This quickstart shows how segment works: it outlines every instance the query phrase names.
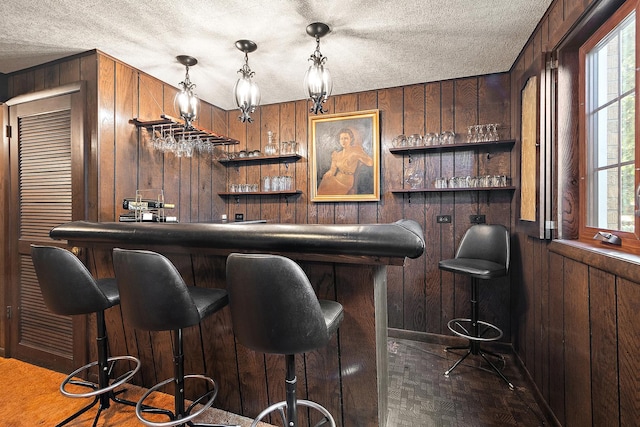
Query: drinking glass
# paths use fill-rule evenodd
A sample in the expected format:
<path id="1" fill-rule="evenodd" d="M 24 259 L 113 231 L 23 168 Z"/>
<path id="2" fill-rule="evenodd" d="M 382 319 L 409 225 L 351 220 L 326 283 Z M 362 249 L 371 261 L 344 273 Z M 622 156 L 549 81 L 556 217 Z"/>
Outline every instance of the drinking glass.
<path id="1" fill-rule="evenodd" d="M 405 147 L 406 145 L 406 136 L 401 134 L 401 135 L 396 136 L 392 141 L 392 145 L 394 148 L 398 148 Z"/>

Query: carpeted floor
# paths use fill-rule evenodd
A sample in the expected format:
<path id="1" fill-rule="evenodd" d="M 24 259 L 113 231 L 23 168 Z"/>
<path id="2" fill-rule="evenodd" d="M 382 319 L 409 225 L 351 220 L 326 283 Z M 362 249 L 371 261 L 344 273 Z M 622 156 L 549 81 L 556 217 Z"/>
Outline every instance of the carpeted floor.
<path id="1" fill-rule="evenodd" d="M 59 386 L 65 375 L 13 359 L 0 358 L 0 377 L 2 381 L 0 388 L 0 427 L 16 427 L 53 426 L 92 401 L 86 398 L 68 398 L 59 393 Z M 96 426 L 127 427 L 139 427 L 143 425 L 136 417 L 134 407 L 112 403 L 109 409 L 103 411 Z M 210 407 L 197 420 L 199 422 L 229 424 L 250 427 L 251 419 Z M 97 411 L 97 405 L 84 414 L 66 425 L 70 427 L 91 426 Z M 144 389 L 130 385 L 125 385 L 126 391 L 117 396 L 135 402 L 144 393 Z M 157 394 L 148 402 L 154 406 L 171 408 L 173 404 L 173 395 Z M 159 422 L 168 421 L 165 417 L 154 421 Z M 11 386 L 20 383 L 19 387 Z M 268 424 L 259 424 L 264 427 Z"/>

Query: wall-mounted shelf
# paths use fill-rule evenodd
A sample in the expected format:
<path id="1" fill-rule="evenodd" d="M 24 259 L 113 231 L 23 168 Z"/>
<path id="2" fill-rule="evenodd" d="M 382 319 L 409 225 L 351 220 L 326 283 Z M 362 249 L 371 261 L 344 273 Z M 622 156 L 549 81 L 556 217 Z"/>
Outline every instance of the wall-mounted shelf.
<path id="1" fill-rule="evenodd" d="M 285 200 L 288 206 L 288 198 L 302 194 L 302 190 L 288 190 L 286 191 L 272 191 L 266 192 L 262 191 L 254 192 L 219 192 L 218 195 L 222 197 L 234 197 L 237 204 L 241 197 L 252 196 L 284 196 Z"/>
<path id="2" fill-rule="evenodd" d="M 254 192 L 219 192 L 218 195 L 225 197 L 231 196 L 235 197 L 250 196 L 259 196 L 282 195 L 295 195 L 303 193 L 301 190 L 288 190 L 286 191 L 272 191 L 266 192 L 262 191 Z"/>
<path id="3" fill-rule="evenodd" d="M 394 193 L 412 193 L 435 192 L 444 192 L 483 191 L 511 191 L 515 190 L 515 186 L 503 186 L 501 187 L 478 187 L 456 188 L 427 188 L 405 189 L 392 189 L 391 192 Z"/>
<path id="4" fill-rule="evenodd" d="M 242 163 L 276 163 L 280 162 L 285 163 L 294 162 L 303 157 L 299 154 L 287 154 L 289 155 L 267 156 L 263 156 L 265 155 L 258 156 L 236 157 L 232 159 L 222 159 L 218 160 L 221 164 L 228 165 L 232 164 L 234 165 L 238 165 Z"/>
<path id="5" fill-rule="evenodd" d="M 172 132 L 176 137 L 181 136 L 190 137 L 188 136 L 198 137 L 202 140 L 216 146 L 225 145 L 234 145 L 239 143 L 239 141 L 216 133 L 210 130 L 192 124 L 189 128 L 185 128 L 184 122 L 176 118 L 163 114 L 159 120 L 144 121 L 134 118 L 130 121 L 138 127 L 145 127 L 150 133 L 155 129 L 163 133 Z"/>
<path id="6" fill-rule="evenodd" d="M 515 140 L 511 140 L 506 140 L 471 143 L 461 143 L 441 145 L 418 146 L 410 147 L 396 147 L 388 149 L 390 152 L 399 154 L 430 151 L 453 151 L 466 149 L 469 150 L 505 146 L 514 146 Z"/>

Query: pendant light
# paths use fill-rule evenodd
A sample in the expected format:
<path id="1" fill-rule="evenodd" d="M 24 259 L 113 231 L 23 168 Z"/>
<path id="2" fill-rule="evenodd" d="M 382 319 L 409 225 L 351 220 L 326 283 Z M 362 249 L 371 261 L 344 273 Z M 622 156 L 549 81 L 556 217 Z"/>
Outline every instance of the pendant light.
<path id="1" fill-rule="evenodd" d="M 175 101 L 175 107 L 180 116 L 185 122 L 185 128 L 189 128 L 192 126 L 192 122 L 197 118 L 199 107 L 199 99 L 193 92 L 196 86 L 195 84 L 190 81 L 189 71 L 189 67 L 196 65 L 198 61 L 193 57 L 185 55 L 181 55 L 176 57 L 179 62 L 186 67 L 185 80 L 179 83 L 181 90 L 176 96 Z"/>
<path id="2" fill-rule="evenodd" d="M 240 109 L 241 113 L 239 120 L 243 122 L 253 122 L 251 115 L 259 105 L 260 101 L 260 91 L 258 86 L 252 79 L 255 73 L 250 68 L 248 64 L 248 53 L 255 51 L 258 47 L 253 41 L 247 40 L 238 40 L 235 44 L 237 48 L 245 54 L 245 61 L 241 69 L 237 71 L 243 75 L 237 81 L 234 87 L 234 98 L 236 106 Z"/>
<path id="3" fill-rule="evenodd" d="M 320 51 L 320 38 L 330 32 L 329 26 L 323 23 L 316 22 L 307 26 L 306 30 L 307 34 L 315 38 L 316 42 L 316 48 L 309 58 L 313 63 L 309 68 L 305 75 L 304 84 L 309 96 L 309 100 L 313 103 L 310 112 L 315 114 L 328 112 L 322 106 L 331 94 L 332 90 L 332 82 L 329 70 L 324 66 L 327 58 L 322 55 Z"/>

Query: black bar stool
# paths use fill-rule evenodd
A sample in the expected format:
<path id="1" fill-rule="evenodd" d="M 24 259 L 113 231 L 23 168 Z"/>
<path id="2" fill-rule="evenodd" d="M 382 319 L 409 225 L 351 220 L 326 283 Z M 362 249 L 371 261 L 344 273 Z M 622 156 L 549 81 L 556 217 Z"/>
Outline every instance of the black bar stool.
<path id="1" fill-rule="evenodd" d="M 61 427 L 86 412 L 99 402 L 99 407 L 93 423 L 95 427 L 102 411 L 110 407 L 110 401 L 135 406 L 136 402 L 131 402 L 117 397 L 114 390 L 130 380 L 140 368 L 140 361 L 132 356 L 108 357 L 108 347 L 104 311 L 109 308 L 119 304 L 120 300 L 115 278 L 95 279 L 84 265 L 74 254 L 63 248 L 50 246 L 31 245 L 31 255 L 44 302 L 50 311 L 59 315 L 83 315 L 96 313 L 98 360 L 83 366 L 69 374 L 60 385 L 60 390 L 63 395 L 75 398 L 93 398 L 92 402 L 56 425 Z M 111 378 L 115 365 L 119 363 L 127 366 L 125 372 L 117 378 Z M 81 379 L 89 374 L 90 370 L 97 367 L 98 384 Z M 79 392 L 68 385 L 87 387 L 88 392 Z"/>
<path id="2" fill-rule="evenodd" d="M 295 354 L 311 351 L 327 345 L 331 337 L 337 330 L 343 319 L 344 314 L 342 305 L 334 301 L 318 300 L 305 272 L 292 260 L 281 256 L 262 254 L 234 254 L 229 255 L 227 262 L 227 284 L 234 332 L 238 342 L 254 351 L 285 355 L 286 369 L 285 385 L 286 389 L 286 401 L 273 404 L 261 412 L 252 423 L 253 427 L 271 412 L 279 411 L 285 426 L 294 427 L 298 426 L 297 413 L 297 405 L 307 406 L 320 412 L 324 417 L 318 425 L 328 423 L 335 427 L 335 421 L 327 409 L 315 402 L 296 398 Z"/>
<path id="3" fill-rule="evenodd" d="M 510 389 L 514 389 L 513 385 L 486 355 L 491 355 L 505 361 L 502 356 L 482 348 L 480 343 L 499 340 L 503 335 L 502 330 L 493 324 L 479 320 L 479 283 L 495 278 L 507 276 L 510 262 L 510 238 L 508 230 L 503 225 L 495 225 L 479 224 L 469 228 L 461 240 L 455 258 L 439 261 L 439 269 L 471 277 L 471 318 L 459 318 L 451 319 L 448 323 L 448 328 L 455 334 L 469 340 L 469 345 L 448 347 L 444 350 L 468 350 L 444 375 L 448 376 L 455 368 L 471 354 L 480 355 L 501 378 L 506 382 Z"/>
<path id="4" fill-rule="evenodd" d="M 154 252 L 143 250 L 127 250 L 116 248 L 113 251 L 113 260 L 117 283 L 121 296 L 121 304 L 124 317 L 134 328 L 150 331 L 173 331 L 174 343 L 173 349 L 174 377 L 161 382 L 149 389 L 141 398 L 136 407 L 136 415 L 144 424 L 154 427 L 165 427 L 179 425 L 200 426 L 222 426 L 218 424 L 195 424 L 192 420 L 201 414 L 213 404 L 218 392 L 218 385 L 213 379 L 203 375 L 195 374 L 185 375 L 184 370 L 183 337 L 183 329 L 200 323 L 202 319 L 217 312 L 228 304 L 228 296 L 226 290 L 187 286 L 172 262 L 162 255 Z M 153 393 L 170 383 L 174 383 L 174 412 L 169 414 L 170 422 L 155 422 L 143 417 L 144 401 Z M 189 406 L 185 408 L 184 384 L 186 379 L 203 380 L 207 385 L 207 392 L 193 401 Z M 202 404 L 201 408 L 192 413 L 197 404 Z"/>

